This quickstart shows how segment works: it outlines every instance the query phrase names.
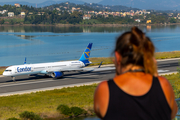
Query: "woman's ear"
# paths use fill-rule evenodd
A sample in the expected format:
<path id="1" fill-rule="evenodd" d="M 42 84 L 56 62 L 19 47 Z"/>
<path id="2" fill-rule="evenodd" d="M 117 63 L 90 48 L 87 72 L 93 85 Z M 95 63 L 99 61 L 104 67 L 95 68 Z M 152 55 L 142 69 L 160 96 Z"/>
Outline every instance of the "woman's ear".
<path id="1" fill-rule="evenodd" d="M 120 54 L 116 51 L 115 52 L 115 60 L 116 64 L 118 64 L 119 66 L 121 59 L 122 61 L 122 58 Z"/>

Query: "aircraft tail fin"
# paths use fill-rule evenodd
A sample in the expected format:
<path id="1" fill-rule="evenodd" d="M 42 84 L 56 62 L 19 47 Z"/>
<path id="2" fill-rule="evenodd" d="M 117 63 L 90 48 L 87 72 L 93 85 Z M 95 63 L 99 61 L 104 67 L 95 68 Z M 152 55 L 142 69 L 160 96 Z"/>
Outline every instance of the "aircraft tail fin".
<path id="1" fill-rule="evenodd" d="M 80 59 L 78 60 L 81 61 L 89 61 L 90 53 L 92 46 L 93 43 L 89 43 L 82 55 Z"/>

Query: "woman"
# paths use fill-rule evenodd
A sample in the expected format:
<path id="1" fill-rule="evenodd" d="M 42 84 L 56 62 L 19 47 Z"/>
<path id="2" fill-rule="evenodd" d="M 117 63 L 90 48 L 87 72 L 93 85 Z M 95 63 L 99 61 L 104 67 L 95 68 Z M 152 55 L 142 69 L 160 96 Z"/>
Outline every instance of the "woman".
<path id="1" fill-rule="evenodd" d="M 170 84 L 166 78 L 162 77 L 157 74 L 156 62 L 154 56 L 155 49 L 153 44 L 148 37 L 146 37 L 144 33 L 136 27 L 133 27 L 130 32 L 127 32 L 123 34 L 117 39 L 115 51 L 115 61 L 114 61 L 116 69 L 116 74 L 113 80 L 104 81 L 99 84 L 95 92 L 94 99 L 94 110 L 97 116 L 102 119 L 107 120 L 120 120 L 118 119 L 127 120 L 169 120 L 174 118 L 177 112 L 177 105 L 175 99 L 173 90 Z"/>

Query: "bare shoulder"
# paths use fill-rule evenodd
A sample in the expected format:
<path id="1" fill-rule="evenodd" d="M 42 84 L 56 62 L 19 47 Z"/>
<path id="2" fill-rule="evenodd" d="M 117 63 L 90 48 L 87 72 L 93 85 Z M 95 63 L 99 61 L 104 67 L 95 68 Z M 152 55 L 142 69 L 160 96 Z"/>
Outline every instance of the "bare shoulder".
<path id="1" fill-rule="evenodd" d="M 106 80 L 104 81 L 103 81 L 100 83 L 99 84 L 97 87 L 98 90 L 104 89 L 108 86 L 108 82 Z"/>
<path id="2" fill-rule="evenodd" d="M 173 112 L 171 113 L 176 113 L 177 107 L 175 100 L 175 97 L 173 89 L 171 85 L 167 79 L 165 77 L 159 76 L 158 78 L 163 91 L 167 101 L 170 107 Z"/>
<path id="3" fill-rule="evenodd" d="M 105 94 L 108 90 L 108 82 L 106 81 L 104 81 L 100 83 L 97 87 L 95 91 L 95 96 L 96 94 L 98 98 L 102 96 L 104 92 Z"/>
<path id="4" fill-rule="evenodd" d="M 158 76 L 159 81 L 161 86 L 163 90 L 164 92 L 164 90 L 168 92 L 173 92 L 172 86 L 171 85 L 168 80 L 164 77 L 160 76 Z"/>
<path id="5" fill-rule="evenodd" d="M 104 81 L 100 83 L 97 87 L 95 91 L 94 98 L 94 110 L 97 116 L 101 118 L 103 118 L 105 116 L 108 105 L 109 96 L 109 92 L 108 83 L 107 81 Z"/>

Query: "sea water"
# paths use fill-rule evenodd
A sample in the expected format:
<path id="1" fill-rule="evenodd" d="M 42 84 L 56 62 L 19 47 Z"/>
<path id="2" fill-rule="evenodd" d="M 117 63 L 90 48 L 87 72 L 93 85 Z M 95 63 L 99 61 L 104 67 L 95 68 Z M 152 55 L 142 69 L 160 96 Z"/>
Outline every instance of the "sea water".
<path id="1" fill-rule="evenodd" d="M 8 66 L 12 65 L 23 64 L 26 56 L 27 60 L 27 63 L 33 63 L 52 62 L 70 60 L 78 60 L 81 56 L 88 43 L 93 43 L 93 45 L 91 53 L 91 57 L 108 57 L 113 56 L 113 52 L 115 44 L 117 37 L 126 31 L 130 31 L 131 27 L 67 27 L 69 28 L 63 27 L 46 26 L 42 27 L 34 26 L 33 27 L 27 26 L 23 27 L 21 26 L 17 27 L 10 26 L 12 27 L 5 27 L 1 26 L 0 29 L 0 66 Z M 172 26 L 144 26 L 140 27 L 153 42 L 156 48 L 156 52 L 172 51 L 176 51 L 180 50 L 180 25 L 174 25 Z"/>

